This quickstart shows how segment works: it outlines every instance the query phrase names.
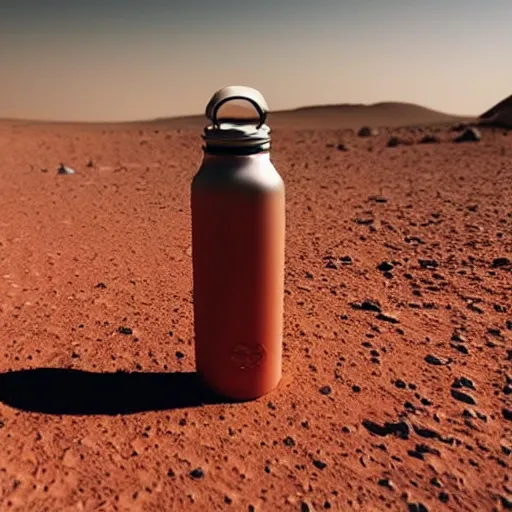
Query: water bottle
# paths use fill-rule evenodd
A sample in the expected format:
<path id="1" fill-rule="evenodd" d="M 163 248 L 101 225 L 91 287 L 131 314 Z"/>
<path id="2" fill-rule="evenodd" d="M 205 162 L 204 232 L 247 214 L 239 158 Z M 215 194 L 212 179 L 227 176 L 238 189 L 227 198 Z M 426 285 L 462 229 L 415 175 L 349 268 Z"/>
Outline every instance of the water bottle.
<path id="1" fill-rule="evenodd" d="M 204 129 L 203 161 L 192 182 L 191 191 L 194 322 L 196 369 L 201 379 L 211 391 L 230 400 L 242 401 L 259 398 L 277 387 L 282 376 L 282 349 L 285 237 L 285 193 L 283 181 L 270 160 L 270 129 L 265 123 L 268 111 L 267 103 L 258 90 L 243 86 L 229 86 L 216 92 L 206 106 L 206 116 L 212 123 Z M 236 119 L 220 121 L 218 115 L 221 106 L 232 100 L 244 100 L 253 106 L 259 118 L 258 122 Z"/>

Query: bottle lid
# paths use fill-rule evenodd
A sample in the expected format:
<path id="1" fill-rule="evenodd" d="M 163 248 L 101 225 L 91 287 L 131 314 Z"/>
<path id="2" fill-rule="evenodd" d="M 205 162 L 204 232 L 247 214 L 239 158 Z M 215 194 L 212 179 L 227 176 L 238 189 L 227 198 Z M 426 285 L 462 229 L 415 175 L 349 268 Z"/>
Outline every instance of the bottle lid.
<path id="1" fill-rule="evenodd" d="M 252 153 L 266 151 L 270 148 L 270 128 L 265 123 L 268 111 L 268 105 L 260 92 L 255 89 L 244 86 L 229 86 L 217 91 L 206 106 L 205 115 L 213 123 L 206 127 L 203 135 L 206 145 L 206 151 L 211 152 Z M 256 124 L 247 119 L 232 119 L 221 122 L 218 118 L 218 112 L 221 106 L 232 100 L 241 100 L 249 102 L 255 109 L 259 118 Z"/>

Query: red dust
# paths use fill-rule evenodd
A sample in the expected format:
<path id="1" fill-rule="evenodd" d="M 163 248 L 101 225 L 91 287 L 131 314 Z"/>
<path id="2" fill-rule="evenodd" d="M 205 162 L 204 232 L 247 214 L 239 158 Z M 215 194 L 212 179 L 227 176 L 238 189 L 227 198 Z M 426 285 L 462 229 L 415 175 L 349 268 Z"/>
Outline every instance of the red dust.
<path id="1" fill-rule="evenodd" d="M 512 499 L 510 414 L 512 298 L 510 265 L 492 266 L 497 258 L 512 259 L 512 138 L 499 131 L 482 130 L 481 142 L 454 145 L 451 125 L 382 129 L 373 137 L 361 138 L 355 133 L 363 124 L 385 126 L 365 117 L 348 129 L 298 129 L 278 123 L 273 135 L 272 159 L 287 187 L 287 227 L 283 380 L 278 389 L 260 400 L 240 404 L 220 403 L 197 388 L 194 376 L 190 218 L 190 183 L 202 158 L 199 129 L 164 122 L 118 125 L 0 123 L 0 140 L 0 509 L 8 511 L 135 510 L 237 510 L 484 511 L 509 509 Z M 75 175 L 57 175 L 60 162 L 77 170 Z M 417 144 L 426 134 L 437 136 L 439 143 Z M 408 143 L 387 148 L 391 135 Z"/>

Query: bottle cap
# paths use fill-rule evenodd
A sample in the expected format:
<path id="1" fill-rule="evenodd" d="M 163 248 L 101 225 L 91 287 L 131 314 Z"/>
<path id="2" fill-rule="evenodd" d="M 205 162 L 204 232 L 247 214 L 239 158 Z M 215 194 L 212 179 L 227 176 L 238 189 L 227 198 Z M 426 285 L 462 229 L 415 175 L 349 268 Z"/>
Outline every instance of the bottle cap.
<path id="1" fill-rule="evenodd" d="M 265 123 L 268 112 L 268 105 L 260 92 L 255 89 L 244 86 L 229 86 L 217 91 L 212 97 L 206 107 L 205 115 L 213 123 L 206 127 L 203 135 L 206 145 L 206 152 L 253 153 L 269 150 L 270 146 L 270 128 Z M 218 112 L 221 106 L 232 100 L 241 100 L 249 102 L 255 109 L 258 115 L 258 121 L 256 125 L 247 119 L 231 119 L 222 122 L 218 118 Z"/>

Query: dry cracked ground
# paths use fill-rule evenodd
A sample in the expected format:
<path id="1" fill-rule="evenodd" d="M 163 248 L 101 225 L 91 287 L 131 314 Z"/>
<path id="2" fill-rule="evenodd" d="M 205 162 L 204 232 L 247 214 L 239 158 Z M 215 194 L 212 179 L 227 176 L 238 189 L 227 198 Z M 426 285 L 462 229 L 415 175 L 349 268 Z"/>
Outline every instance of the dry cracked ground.
<path id="1" fill-rule="evenodd" d="M 194 375 L 189 186 L 201 158 L 200 131 L 156 126 L 13 125 L 5 122 L 0 127 L 0 505 L 2 511 L 179 511 L 184 510 L 283 511 L 496 511 L 512 509 L 511 455 L 512 317 L 512 137 L 501 131 L 484 131 L 480 142 L 456 144 L 451 126 L 387 130 L 366 139 L 350 131 L 274 131 L 273 160 L 287 185 L 287 244 L 283 381 L 278 389 L 260 400 L 242 404 L 216 403 L 199 388 Z M 77 170 L 75 175 L 57 175 L 60 162 Z M 426 133 L 439 137 L 430 144 L 418 144 Z M 387 147 L 391 134 L 408 143 Z"/>

